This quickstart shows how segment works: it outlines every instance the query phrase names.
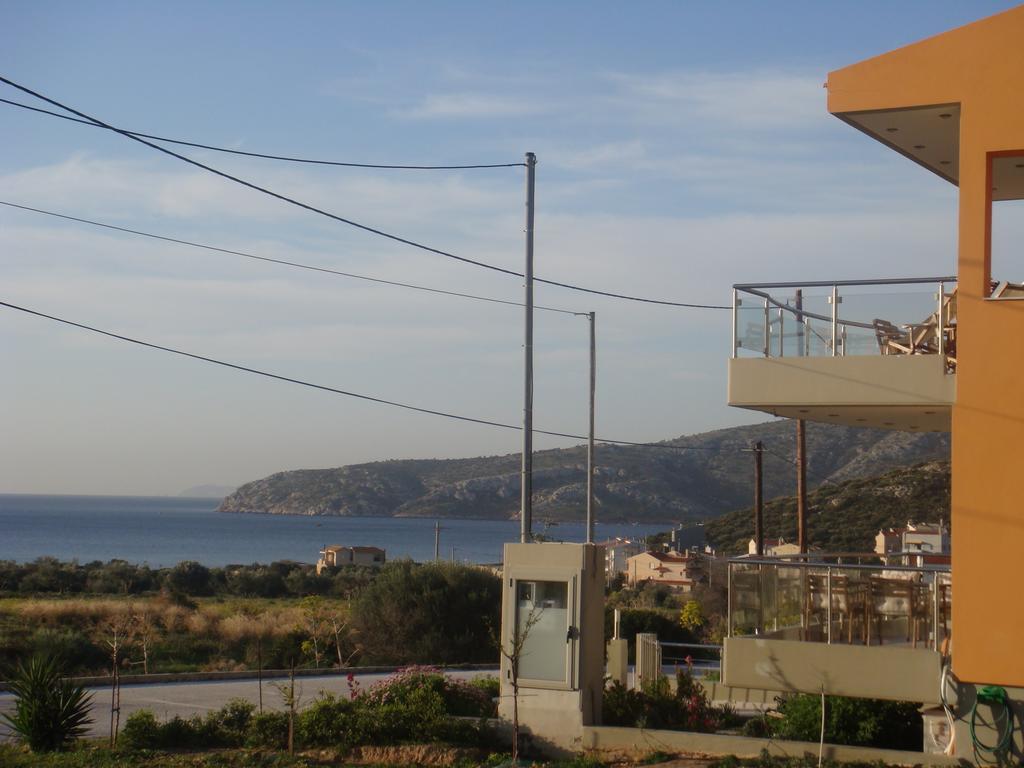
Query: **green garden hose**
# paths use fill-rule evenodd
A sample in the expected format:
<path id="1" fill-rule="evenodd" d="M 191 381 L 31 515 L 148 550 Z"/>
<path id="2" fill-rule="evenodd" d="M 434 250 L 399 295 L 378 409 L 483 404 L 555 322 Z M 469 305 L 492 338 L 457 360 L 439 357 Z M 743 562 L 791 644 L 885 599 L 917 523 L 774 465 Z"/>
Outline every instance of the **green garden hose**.
<path id="1" fill-rule="evenodd" d="M 1005 689 L 999 686 L 989 685 L 978 689 L 975 702 L 971 712 L 970 727 L 970 733 L 975 752 L 997 757 L 1002 754 L 1008 752 L 1011 747 L 1014 728 L 1013 716 L 1008 695 Z M 989 704 L 994 710 L 997 705 L 1001 707 L 1001 717 L 997 714 L 992 724 L 1001 734 L 996 744 L 992 745 L 986 745 L 979 740 L 976 734 L 976 724 L 978 704 Z"/>

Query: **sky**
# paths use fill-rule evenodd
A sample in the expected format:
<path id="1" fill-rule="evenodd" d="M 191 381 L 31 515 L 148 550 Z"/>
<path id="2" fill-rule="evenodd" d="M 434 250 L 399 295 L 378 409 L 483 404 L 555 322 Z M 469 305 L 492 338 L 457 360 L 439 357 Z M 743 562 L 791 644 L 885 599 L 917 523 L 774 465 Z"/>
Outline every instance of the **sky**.
<path id="1" fill-rule="evenodd" d="M 131 130 L 242 150 L 350 162 L 393 164 L 518 163 L 528 150 L 537 153 L 536 276 L 610 291 L 682 302 L 728 304 L 735 282 L 878 278 L 955 273 L 955 188 L 826 113 L 826 72 L 1011 7 L 1008 2 L 546 3 L 393 2 L 31 3 L 2 1 L 0 75 L 104 121 Z M 523 309 L 306 271 L 124 234 L 0 205 L 0 301 L 208 357 L 411 405 L 515 425 L 522 417 Z M 0 306 L 0 493 L 172 494 L 199 484 L 237 485 L 278 471 L 399 458 L 457 457 L 518 452 L 519 432 L 418 414 L 255 376 L 116 341 Z M 257 255 L 516 302 L 522 300 L 522 280 L 388 240 L 260 194 L 110 132 L 0 104 L 0 200 Z M 731 312 L 640 304 L 537 284 L 537 304 L 597 315 L 599 436 L 647 442 L 765 419 L 725 405 Z M 189 157 L 330 212 L 449 252 L 520 272 L 523 266 L 524 168 L 447 171 L 380 170 L 298 165 L 187 148 Z M 535 427 L 585 435 L 587 422 L 588 323 L 572 314 L 536 312 Z M 48 106 L 2 84 L 0 98 Z M 537 449 L 576 443 L 537 435 Z"/>

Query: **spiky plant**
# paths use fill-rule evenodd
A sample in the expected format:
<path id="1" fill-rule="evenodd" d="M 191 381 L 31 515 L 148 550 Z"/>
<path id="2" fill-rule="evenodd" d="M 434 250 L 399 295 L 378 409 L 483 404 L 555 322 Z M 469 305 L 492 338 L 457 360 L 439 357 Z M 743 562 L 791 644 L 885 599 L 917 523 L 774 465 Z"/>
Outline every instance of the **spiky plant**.
<path id="1" fill-rule="evenodd" d="M 20 740 L 26 743 L 33 752 L 61 751 L 85 733 L 86 727 L 91 721 L 89 714 L 92 696 L 82 687 L 62 678 L 60 666 L 54 659 L 36 654 L 26 662 L 19 663 L 8 686 L 16 699 L 14 715 L 3 714 L 3 718 Z"/>

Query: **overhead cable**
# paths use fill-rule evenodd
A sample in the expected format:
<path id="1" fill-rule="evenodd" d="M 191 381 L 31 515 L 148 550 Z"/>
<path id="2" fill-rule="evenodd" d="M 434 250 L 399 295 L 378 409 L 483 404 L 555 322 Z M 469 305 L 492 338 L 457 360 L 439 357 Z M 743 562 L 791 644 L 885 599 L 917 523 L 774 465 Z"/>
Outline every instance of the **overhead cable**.
<path id="1" fill-rule="evenodd" d="M 111 224 L 0 200 L 1 205 L 107 229 L 187 246 L 296 268 L 432 293 L 520 307 L 524 306 L 521 302 L 477 295 L 373 277 L 281 259 L 258 255 L 242 251 L 234 250 L 119 226 Z M 536 305 L 534 309 L 572 315 L 584 314 L 572 310 Z"/>
<path id="2" fill-rule="evenodd" d="M 362 400 L 425 414 L 505 429 L 520 431 L 521 426 L 437 410 L 340 389 L 213 358 L 142 340 L 56 316 L 0 300 L 0 306 L 76 328 L 144 347 L 272 379 Z M 599 442 L 623 445 L 685 450 L 709 450 L 704 448 L 672 445 L 663 443 L 648 443 L 601 438 L 596 438 Z M 562 432 L 534 429 L 537 434 L 581 440 L 588 440 L 586 436 Z"/>
<path id="3" fill-rule="evenodd" d="M 169 138 L 125 129 L 121 130 L 112 128 L 94 121 L 77 118 L 7 99 L 0 98 L 0 102 L 24 109 L 92 127 L 102 128 L 129 135 L 184 146 L 250 157 L 305 164 L 374 169 L 427 170 L 451 170 L 525 167 L 524 162 L 506 163 L 451 165 L 421 165 L 379 164 L 333 161 L 302 158 L 247 151 Z"/>
<path id="4" fill-rule="evenodd" d="M 97 126 L 108 129 L 165 154 L 261 193 L 356 228 L 424 251 L 497 272 L 520 278 L 524 277 L 523 273 L 459 255 L 418 242 L 329 212 L 325 210 L 274 191 L 238 177 L 161 146 L 128 131 L 117 128 L 1 76 L 1 82 L 84 119 Z M 568 283 L 535 277 L 536 282 L 592 294 L 644 303 L 688 308 L 728 310 L 731 306 L 671 301 L 647 298 L 588 288 Z"/>

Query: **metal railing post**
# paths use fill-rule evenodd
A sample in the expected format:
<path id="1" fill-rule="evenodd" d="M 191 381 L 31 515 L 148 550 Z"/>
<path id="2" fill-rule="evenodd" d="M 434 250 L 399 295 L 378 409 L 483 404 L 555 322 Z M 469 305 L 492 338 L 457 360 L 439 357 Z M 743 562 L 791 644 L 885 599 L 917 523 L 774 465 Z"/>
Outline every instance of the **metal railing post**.
<path id="1" fill-rule="evenodd" d="M 731 357 L 736 359 L 738 347 L 740 346 L 738 336 L 738 313 L 741 302 L 738 295 L 738 291 L 734 288 L 732 292 L 732 352 Z"/>
<path id="2" fill-rule="evenodd" d="M 764 298 L 764 323 L 763 346 L 763 353 L 764 357 L 770 357 L 770 304 L 768 298 Z"/>
<path id="3" fill-rule="evenodd" d="M 934 575 L 932 583 L 933 597 L 933 650 L 938 651 L 940 647 L 939 640 L 940 587 L 940 575 L 937 571 Z"/>
<path id="4" fill-rule="evenodd" d="M 937 338 L 937 346 L 939 355 L 945 355 L 944 332 L 945 323 L 944 312 L 944 283 L 940 281 L 938 294 L 936 322 Z"/>
<path id="5" fill-rule="evenodd" d="M 831 645 L 832 641 L 832 568 L 828 566 L 826 577 L 827 605 L 826 615 L 827 625 L 827 644 Z"/>
<path id="6" fill-rule="evenodd" d="M 837 356 L 838 327 L 838 286 L 833 284 L 831 296 L 831 338 L 832 356 Z"/>
<path id="7" fill-rule="evenodd" d="M 784 356 L 784 312 L 781 306 L 778 310 L 779 324 L 779 336 L 778 355 L 780 358 Z"/>

